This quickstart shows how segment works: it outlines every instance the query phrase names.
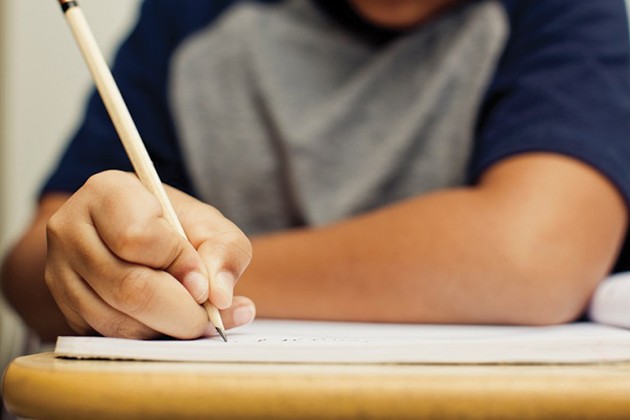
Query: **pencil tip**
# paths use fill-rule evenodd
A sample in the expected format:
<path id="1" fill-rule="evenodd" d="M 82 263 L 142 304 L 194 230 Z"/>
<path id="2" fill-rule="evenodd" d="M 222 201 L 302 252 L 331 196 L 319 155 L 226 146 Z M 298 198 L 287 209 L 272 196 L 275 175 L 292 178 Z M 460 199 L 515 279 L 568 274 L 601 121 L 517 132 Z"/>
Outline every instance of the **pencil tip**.
<path id="1" fill-rule="evenodd" d="M 227 337 L 225 331 L 217 327 L 216 328 L 216 329 L 218 333 L 224 341 L 225 342 L 229 341 L 227 339 Z"/>

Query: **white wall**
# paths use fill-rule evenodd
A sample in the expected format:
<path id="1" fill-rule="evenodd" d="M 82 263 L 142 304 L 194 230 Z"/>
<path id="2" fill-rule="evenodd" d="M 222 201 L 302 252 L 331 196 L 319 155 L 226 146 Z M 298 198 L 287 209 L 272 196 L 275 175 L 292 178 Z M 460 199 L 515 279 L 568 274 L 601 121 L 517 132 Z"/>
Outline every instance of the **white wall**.
<path id="1" fill-rule="evenodd" d="M 0 43 L 0 134 L 0 252 L 4 253 L 7 247 L 22 231 L 30 219 L 34 206 L 35 193 L 47 172 L 56 160 L 63 144 L 76 125 L 91 83 L 89 75 L 67 26 L 56 0 L 24 0 L 12 1 L 0 0 Z M 140 0 L 81 0 L 80 4 L 106 57 L 111 57 L 114 48 L 125 34 L 135 17 Z M 0 298 L 0 372 L 9 357 L 18 349 L 22 336 L 21 330 Z"/>
<path id="2" fill-rule="evenodd" d="M 1 234 L 1 245 L 5 246 L 23 229 L 30 215 L 35 191 L 57 157 L 62 144 L 73 130 L 83 105 L 86 93 L 91 84 L 89 75 L 56 1 L 52 0 L 3 1 L 6 14 L 6 24 L 2 28 L 5 38 L 5 52 L 2 65 L 5 70 L 5 84 L 2 90 L 2 98 L 6 112 L 3 127 L 4 149 L 2 155 L 2 170 L 4 219 Z M 80 4 L 85 13 L 106 57 L 111 57 L 113 48 L 127 31 L 134 17 L 139 0 L 82 0 Z"/>

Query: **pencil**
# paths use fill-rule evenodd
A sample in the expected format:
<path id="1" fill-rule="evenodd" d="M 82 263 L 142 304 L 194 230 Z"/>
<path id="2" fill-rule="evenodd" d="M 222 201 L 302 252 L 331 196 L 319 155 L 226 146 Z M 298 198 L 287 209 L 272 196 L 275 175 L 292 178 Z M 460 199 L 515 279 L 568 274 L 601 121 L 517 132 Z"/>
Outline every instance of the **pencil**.
<path id="1" fill-rule="evenodd" d="M 156 196 L 162 208 L 165 217 L 172 226 L 185 238 L 187 237 L 183 228 L 170 201 L 138 131 L 109 68 L 101 52 L 84 15 L 76 0 L 58 0 L 73 35 L 93 78 L 100 95 L 134 169 L 136 174 L 144 186 Z M 203 305 L 211 322 L 223 340 L 227 342 L 227 338 L 219 310 L 207 300 Z"/>

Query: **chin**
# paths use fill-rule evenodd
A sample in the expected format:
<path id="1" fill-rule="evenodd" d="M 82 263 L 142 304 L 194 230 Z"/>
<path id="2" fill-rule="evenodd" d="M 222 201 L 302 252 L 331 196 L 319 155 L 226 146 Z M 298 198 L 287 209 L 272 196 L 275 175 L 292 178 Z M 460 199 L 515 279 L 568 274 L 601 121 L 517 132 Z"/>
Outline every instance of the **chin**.
<path id="1" fill-rule="evenodd" d="M 377 26 L 390 29 L 403 29 L 410 28 L 417 25 L 429 17 L 443 7 L 452 2 L 447 0 L 349 0 L 354 9 L 365 19 Z"/>

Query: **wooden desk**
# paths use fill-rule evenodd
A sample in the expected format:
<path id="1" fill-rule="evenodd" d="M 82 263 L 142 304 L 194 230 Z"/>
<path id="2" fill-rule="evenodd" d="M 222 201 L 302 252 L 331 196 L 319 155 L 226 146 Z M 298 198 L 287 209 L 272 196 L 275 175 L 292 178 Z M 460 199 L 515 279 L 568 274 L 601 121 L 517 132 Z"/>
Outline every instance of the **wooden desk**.
<path id="1" fill-rule="evenodd" d="M 550 418 L 630 418 L 630 364 L 578 365 L 566 366 L 530 365 L 327 365 L 225 364 L 93 361 L 59 360 L 49 353 L 20 357 L 11 363 L 3 378 L 3 392 L 7 407 L 16 415 L 31 418 L 87 418 L 91 419 L 132 418 L 257 418 L 276 419 L 318 418 Z"/>

